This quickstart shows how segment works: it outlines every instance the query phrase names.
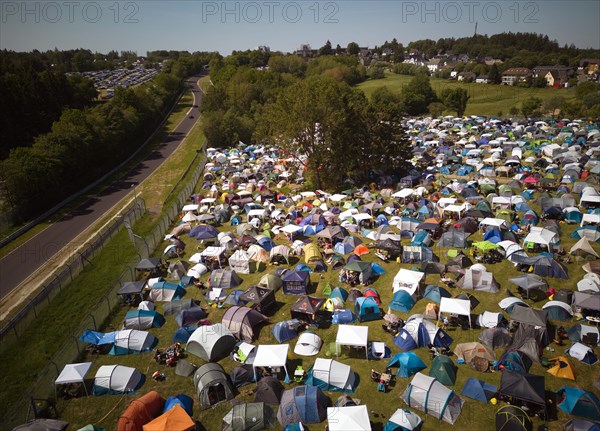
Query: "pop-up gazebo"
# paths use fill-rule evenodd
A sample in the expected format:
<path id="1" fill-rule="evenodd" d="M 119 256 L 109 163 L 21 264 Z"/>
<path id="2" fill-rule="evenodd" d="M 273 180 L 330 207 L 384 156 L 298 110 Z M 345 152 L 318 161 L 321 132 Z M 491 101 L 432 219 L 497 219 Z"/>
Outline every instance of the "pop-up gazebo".
<path id="1" fill-rule="evenodd" d="M 368 327 L 364 326 L 344 325 L 338 325 L 338 332 L 336 338 L 336 355 L 339 355 L 339 345 L 345 345 L 355 347 L 364 347 L 366 356 L 368 360 L 367 348 L 368 342 Z"/>
<path id="2" fill-rule="evenodd" d="M 70 384 L 81 384 L 85 390 L 86 396 L 88 393 L 85 383 L 84 383 L 86 375 L 91 367 L 93 362 L 86 362 L 82 363 L 66 364 L 65 366 L 55 381 L 55 387 L 59 385 Z"/>
<path id="3" fill-rule="evenodd" d="M 257 376 L 256 369 L 262 367 L 268 367 L 272 369 L 283 368 L 289 379 L 289 374 L 286 366 L 289 344 L 279 344 L 277 345 L 259 345 L 257 348 L 257 352 L 253 364 L 255 379 L 257 381 Z"/>

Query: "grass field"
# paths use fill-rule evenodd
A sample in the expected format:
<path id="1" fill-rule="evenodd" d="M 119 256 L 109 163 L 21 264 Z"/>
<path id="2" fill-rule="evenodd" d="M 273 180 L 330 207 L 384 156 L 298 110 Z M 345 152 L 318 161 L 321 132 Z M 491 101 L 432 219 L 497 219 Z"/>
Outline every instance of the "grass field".
<path id="1" fill-rule="evenodd" d="M 508 116 L 511 108 L 515 106 L 520 109 L 522 101 L 531 97 L 537 97 L 544 101 L 558 95 L 568 99 L 575 97 L 575 89 L 555 88 L 525 88 L 501 85 L 467 83 L 435 78 L 431 78 L 431 86 L 438 95 L 446 88 L 463 88 L 467 90 L 470 96 L 465 115 L 481 115 L 496 116 L 501 112 L 503 116 Z M 401 94 L 404 86 L 408 85 L 413 76 L 394 74 L 387 71 L 385 79 L 365 81 L 357 86 L 369 97 L 375 89 L 384 86 L 388 87 L 393 93 Z M 448 111 L 445 114 L 454 115 L 457 113 Z"/>
<path id="2" fill-rule="evenodd" d="M 156 390 L 164 397 L 180 393 L 188 394 L 196 400 L 192 378 L 185 378 L 175 375 L 174 369 L 157 365 L 153 360 L 153 352 L 137 355 L 119 356 L 97 355 L 87 358 L 95 363 L 89 375 L 93 376 L 99 366 L 109 364 L 121 364 L 137 368 L 148 377 L 144 385 L 134 396 L 120 396 L 84 397 L 59 403 L 63 417 L 70 422 L 75 429 L 90 422 L 109 429 L 115 429 L 116 422 L 131 400 L 151 390 Z M 360 377 L 360 383 L 354 396 L 368 406 L 374 430 L 382 430 L 384 423 L 398 407 L 407 408 L 399 397 L 411 379 L 397 377 L 390 391 L 384 394 L 377 391 L 376 386 L 369 378 L 371 368 L 382 370 L 386 365 L 386 361 L 366 361 L 362 355 L 349 357 L 346 353 L 340 355 L 339 360 L 351 366 Z M 461 415 L 454 426 L 441 422 L 422 412 L 416 411 L 425 420 L 424 430 L 442 430 L 459 429 L 481 431 L 494 429 L 495 413 L 499 406 L 485 405 L 463 396 L 466 402 Z M 508 261 L 488 266 L 501 286 L 501 290 L 496 294 L 474 292 L 481 303 L 473 312 L 478 314 L 484 311 L 499 311 L 498 302 L 506 296 L 506 288 L 516 288 L 508 282 L 508 278 L 519 274 Z M 529 372 L 546 376 L 546 390 L 554 391 L 565 385 L 574 385 L 592 391 L 592 380 L 600 376 L 599 365 L 590 367 L 573 359 L 573 364 L 576 370 L 577 382 L 559 379 L 546 373 L 541 365 L 535 363 Z M 280 290 L 276 295 L 279 304 L 275 313 L 269 316 L 269 324 L 263 327 L 255 344 L 278 344 L 271 333 L 272 324 L 290 318 L 290 306 L 298 298 L 285 295 Z M 384 312 L 392 297 L 392 280 L 400 267 L 411 269 L 412 265 L 394 263 L 381 263 L 387 272 L 372 285 L 380 293 Z M 196 404 L 193 417 L 200 422 L 205 430 L 220 430 L 222 417 L 231 409 L 231 402 L 226 402 L 206 411 L 200 411 Z M 500 386 L 500 373 L 483 374 L 471 369 L 466 365 L 458 365 L 458 377 L 454 389 L 459 393 L 468 377 L 475 377 Z M 394 354 L 400 351 L 393 343 L 390 335 L 381 329 L 382 320 L 360 324 L 369 327 L 369 341 L 385 341 Z M 332 287 L 338 285 L 338 271 L 329 271 L 323 275 L 311 274 L 313 294 L 321 297 L 325 286 L 328 282 Z M 580 262 L 568 265 L 570 280 L 548 279 L 550 287 L 575 289 L 575 284 L 583 275 Z M 160 340 L 157 348 L 163 349 L 170 345 L 172 336 L 178 326 L 170 315 L 162 328 L 149 330 Z M 224 310 L 210 307 L 195 287 L 188 287 L 187 296 L 198 300 L 209 313 L 208 319 L 215 323 L 220 321 Z M 454 340 L 452 348 L 459 342 L 478 341 L 480 330 L 463 331 L 459 328 L 447 331 Z M 328 357 L 327 348 L 335 339 L 337 328 L 333 326 L 316 330 L 324 342 L 318 357 Z M 290 344 L 289 363 L 300 364 L 308 371 L 316 357 L 302 357 L 293 353 L 294 339 Z M 241 275 L 243 283 L 239 288 L 244 289 L 257 282 L 265 274 L 274 270 L 274 266 L 268 266 L 264 271 L 248 275 Z M 568 236 L 575 226 L 563 225 L 563 246 L 568 250 L 576 241 Z M 548 425 L 551 430 L 561 430 L 568 416 L 559 410 L 558 419 Z M 423 312 L 428 301 L 421 299 L 410 313 L 395 313 L 405 319 L 415 313 Z M 184 260 L 196 251 L 197 240 L 185 238 L 187 250 Z M 254 385 L 241 387 L 237 400 L 252 401 L 254 395 L 243 394 L 248 389 L 253 389 Z M 565 348 L 552 344 L 553 352 L 546 351 L 545 356 L 551 358 L 563 353 Z M 149 378 L 154 371 L 164 372 L 167 377 L 166 381 L 156 382 Z M 119 327 L 127 309 L 123 308 L 112 320 L 113 327 Z M 431 364 L 427 349 L 421 348 L 415 351 L 427 365 Z M 228 372 L 238 364 L 227 358 L 219 362 Z M 438 275 L 428 275 L 424 283 L 441 285 Z M 447 249 L 434 248 L 434 252 L 445 262 Z M 310 430 L 324 430 L 325 423 L 308 425 Z M 204 361 L 191 355 L 187 360 L 200 366 Z M 367 254 L 362 260 L 382 262 L 372 254 Z M 326 393 L 334 402 L 340 393 Z M 477 233 L 471 239 L 475 241 L 482 239 L 482 233 Z M 218 228 L 223 231 L 231 229 L 228 225 Z M 503 352 L 500 348 L 495 353 L 498 358 Z M 299 261 L 295 257 L 291 266 L 295 266 Z M 537 418 L 534 422 L 534 430 L 539 424 Z M 453 289 L 452 294 L 458 293 L 461 289 Z M 352 308 L 352 304 L 347 303 L 346 307 Z M 162 303 L 157 309 L 162 312 Z M 281 429 L 277 423 L 274 429 Z M 208 276 L 203 276 L 205 283 Z"/>
<path id="3" fill-rule="evenodd" d="M 20 395 L 33 383 L 38 371 L 46 364 L 61 344 L 72 335 L 86 314 L 95 308 L 98 300 L 103 297 L 121 273 L 128 262 L 138 254 L 127 237 L 127 231 L 123 230 L 109 241 L 100 255 L 68 286 L 44 309 L 37 315 L 36 319 L 15 344 L 0 354 L 0 360 L 4 365 L 5 371 L 0 377 L 0 419 L 7 412 L 16 393 Z M 204 140 L 200 127 L 196 126 L 181 146 L 144 184 L 141 193 L 147 203 L 147 208 L 153 207 L 154 211 L 148 212 L 134 227 L 136 233 L 144 237 L 153 229 L 164 205 L 169 204 L 164 199 L 196 154 L 196 150 L 202 147 Z M 174 111 L 165 128 L 172 129 L 184 116 L 191 103 L 191 95 L 183 100 Z M 173 194 L 173 199 L 185 185 L 185 180 Z M 15 356 L 21 356 L 16 361 Z"/>

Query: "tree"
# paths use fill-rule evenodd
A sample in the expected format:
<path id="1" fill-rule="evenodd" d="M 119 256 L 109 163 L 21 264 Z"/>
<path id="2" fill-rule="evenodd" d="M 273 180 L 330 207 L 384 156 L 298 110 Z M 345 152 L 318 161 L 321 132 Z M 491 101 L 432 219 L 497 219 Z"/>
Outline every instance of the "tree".
<path id="1" fill-rule="evenodd" d="M 441 99 L 447 108 L 456 111 L 458 117 L 462 117 L 466 110 L 467 104 L 470 98 L 466 89 L 461 88 L 449 89 L 449 88 L 442 91 Z"/>
<path id="2" fill-rule="evenodd" d="M 433 117 L 440 117 L 446 108 L 446 107 L 443 103 L 439 102 L 433 102 L 428 105 L 428 109 L 430 113 Z"/>
<path id="3" fill-rule="evenodd" d="M 583 100 L 586 95 L 600 92 L 600 84 L 595 83 L 591 81 L 587 81 L 581 83 L 577 85 L 575 92 L 577 99 Z"/>
<path id="4" fill-rule="evenodd" d="M 545 102 L 544 103 L 544 109 L 551 112 L 552 119 L 553 118 L 555 118 L 557 109 L 558 110 L 562 110 L 566 101 L 564 97 L 560 96 L 555 96 Z"/>
<path id="5" fill-rule="evenodd" d="M 519 114 L 519 110 L 516 106 L 512 106 L 509 110 L 509 115 L 514 118 L 515 117 Z"/>
<path id="6" fill-rule="evenodd" d="M 328 39 L 324 46 L 319 49 L 319 54 L 320 56 L 331 55 L 334 53 L 333 51 L 331 42 Z"/>
<path id="7" fill-rule="evenodd" d="M 490 70 L 488 76 L 488 81 L 493 84 L 500 84 L 502 79 L 501 74 L 496 64 L 494 63 L 490 68 Z"/>
<path id="8" fill-rule="evenodd" d="M 385 68 L 383 67 L 371 67 L 368 74 L 371 80 L 372 79 L 381 79 L 385 78 Z"/>
<path id="9" fill-rule="evenodd" d="M 542 100 L 536 97 L 530 97 L 522 102 L 521 111 L 524 117 L 528 118 L 535 117 L 540 117 L 541 115 L 540 109 L 542 104 Z"/>
<path id="10" fill-rule="evenodd" d="M 358 44 L 354 42 L 350 42 L 347 46 L 346 50 L 347 54 L 352 55 L 358 55 L 359 51 L 360 53 L 360 48 Z"/>
<path id="11" fill-rule="evenodd" d="M 404 88 L 403 95 L 403 100 L 406 110 L 409 115 L 419 115 L 427 112 L 427 108 L 430 103 L 438 101 L 438 98 L 431 86 L 429 76 L 422 74 L 416 74 L 411 80 L 408 85 Z"/>
<path id="12" fill-rule="evenodd" d="M 295 158 L 307 171 L 307 177 L 313 187 L 320 188 L 326 187 L 337 188 L 341 187 L 344 181 L 361 162 L 358 149 L 366 147 L 367 131 L 365 116 L 367 102 L 362 92 L 353 89 L 345 83 L 323 76 L 313 76 L 284 89 L 274 103 L 268 105 L 261 119 L 261 129 L 273 139 L 280 144 L 289 156 Z"/>
<path id="13" fill-rule="evenodd" d="M 337 44 L 335 49 L 335 53 L 336 55 L 340 55 L 343 54 L 343 48 L 339 45 L 341 44 Z"/>

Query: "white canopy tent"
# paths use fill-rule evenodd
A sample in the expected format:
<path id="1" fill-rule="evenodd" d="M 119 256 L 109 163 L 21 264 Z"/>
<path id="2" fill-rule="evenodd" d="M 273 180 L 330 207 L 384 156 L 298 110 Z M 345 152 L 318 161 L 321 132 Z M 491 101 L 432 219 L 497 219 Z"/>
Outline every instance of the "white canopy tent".
<path id="1" fill-rule="evenodd" d="M 410 295 L 414 295 L 418 288 L 421 281 L 426 274 L 422 272 L 409 270 L 404 268 L 401 268 L 394 278 L 392 288 L 393 286 L 393 294 L 399 290 L 403 290 L 407 291 Z"/>
<path id="2" fill-rule="evenodd" d="M 470 310 L 471 312 L 471 304 L 469 300 L 463 299 L 458 299 L 452 298 L 442 297 L 440 303 L 438 317 L 438 322 L 441 318 L 442 313 L 452 314 L 466 316 L 468 317 L 470 327 L 472 328 Z"/>
<path id="3" fill-rule="evenodd" d="M 327 407 L 328 429 L 331 431 L 371 431 L 371 426 L 369 418 L 368 410 L 366 405 L 362 405 L 358 406 L 336 407 Z"/>
<path id="4" fill-rule="evenodd" d="M 89 395 L 85 383 L 85 378 L 92 365 L 92 362 L 87 362 L 83 363 L 66 364 L 65 366 L 55 381 L 55 389 L 57 385 L 71 384 L 81 384 L 83 387 L 87 395 Z"/>
<path id="5" fill-rule="evenodd" d="M 279 344 L 277 345 L 259 345 L 254 359 L 253 366 L 255 377 L 256 375 L 256 368 L 261 367 L 278 368 L 283 367 L 289 379 L 289 374 L 286 366 L 289 344 Z"/>
<path id="6" fill-rule="evenodd" d="M 508 222 L 505 220 L 496 218 L 492 218 L 488 217 L 489 218 L 484 218 L 479 224 L 480 228 L 484 229 L 489 226 L 494 227 L 501 229 L 508 229 L 509 227 Z"/>
<path id="7" fill-rule="evenodd" d="M 546 246 L 549 251 L 551 251 L 551 246 L 556 245 L 560 242 L 560 237 L 556 232 L 540 227 L 532 226 L 528 235 L 524 239 L 524 244 L 531 243 L 539 244 Z"/>
<path id="8" fill-rule="evenodd" d="M 355 347 L 364 347 L 367 360 L 368 358 L 368 327 L 364 326 L 344 325 L 339 325 L 335 343 L 336 343 L 336 355 L 339 355 L 339 346 L 343 345 Z"/>

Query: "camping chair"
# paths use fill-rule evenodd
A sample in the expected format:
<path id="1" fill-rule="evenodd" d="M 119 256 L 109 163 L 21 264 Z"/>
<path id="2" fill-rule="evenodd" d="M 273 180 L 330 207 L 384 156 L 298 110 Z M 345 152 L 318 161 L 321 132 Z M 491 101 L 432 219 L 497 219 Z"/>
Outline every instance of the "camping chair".
<path id="1" fill-rule="evenodd" d="M 300 365 L 298 365 L 294 373 L 294 382 L 298 383 L 302 383 L 304 379 L 305 376 L 305 372 L 302 366 Z"/>

